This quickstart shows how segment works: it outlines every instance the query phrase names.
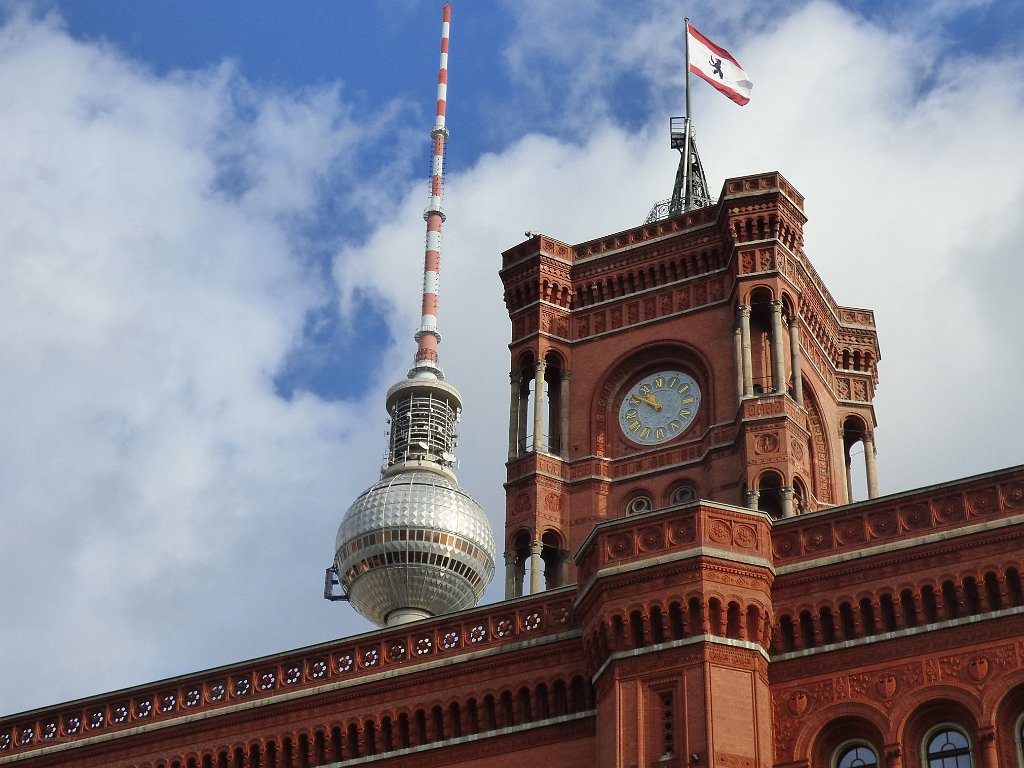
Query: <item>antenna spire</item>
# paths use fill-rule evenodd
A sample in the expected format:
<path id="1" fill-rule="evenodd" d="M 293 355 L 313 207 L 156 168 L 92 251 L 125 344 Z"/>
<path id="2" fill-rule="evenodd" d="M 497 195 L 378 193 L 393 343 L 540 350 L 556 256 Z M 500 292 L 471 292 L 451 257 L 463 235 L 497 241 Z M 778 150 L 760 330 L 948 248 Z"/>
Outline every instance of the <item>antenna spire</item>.
<path id="1" fill-rule="evenodd" d="M 408 377 L 424 377 L 444 378 L 439 362 L 437 348 L 441 338 L 437 322 L 442 223 L 446 220 L 441 205 L 443 186 L 445 143 L 449 135 L 445 125 L 450 15 L 450 6 L 446 3 L 443 8 L 443 16 L 435 123 L 431 133 L 433 144 L 433 157 L 431 187 L 428 205 L 424 213 L 426 224 L 426 238 L 421 316 L 421 323 L 415 335 L 418 347 L 414 363 Z"/>

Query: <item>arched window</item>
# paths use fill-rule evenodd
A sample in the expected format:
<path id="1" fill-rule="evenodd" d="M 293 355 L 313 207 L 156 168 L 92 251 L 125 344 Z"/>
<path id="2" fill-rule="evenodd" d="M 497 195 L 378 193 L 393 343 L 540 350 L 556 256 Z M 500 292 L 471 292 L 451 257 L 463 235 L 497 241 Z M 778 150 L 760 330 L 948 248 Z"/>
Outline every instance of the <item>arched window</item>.
<path id="1" fill-rule="evenodd" d="M 686 503 L 698 499 L 696 490 L 693 485 L 684 484 L 675 488 L 670 495 L 669 505 L 673 505 Z"/>
<path id="2" fill-rule="evenodd" d="M 948 727 L 943 727 L 929 735 L 927 740 L 926 751 L 926 761 L 928 768 L 973 768 L 970 745 L 966 736 L 959 731 Z"/>
<path id="3" fill-rule="evenodd" d="M 627 501 L 626 508 L 627 515 L 640 514 L 653 510 L 653 505 L 651 497 L 642 493 L 632 497 Z"/>
<path id="4" fill-rule="evenodd" d="M 879 764 L 877 755 L 873 748 L 862 743 L 844 745 L 836 752 L 835 768 L 876 768 Z"/>

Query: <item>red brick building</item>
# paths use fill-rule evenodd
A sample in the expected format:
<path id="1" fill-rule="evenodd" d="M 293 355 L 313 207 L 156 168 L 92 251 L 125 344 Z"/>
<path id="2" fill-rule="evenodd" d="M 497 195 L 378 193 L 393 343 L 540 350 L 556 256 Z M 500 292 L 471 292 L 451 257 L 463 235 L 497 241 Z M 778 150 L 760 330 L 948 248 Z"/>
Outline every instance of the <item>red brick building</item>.
<path id="1" fill-rule="evenodd" d="M 718 203 L 574 246 L 539 235 L 503 253 L 501 274 L 512 325 L 504 602 L 0 719 L 0 765 L 258 768 L 339 765 L 434 766 L 521 765 L 722 767 L 1024 766 L 1024 585 L 1024 466 L 877 499 L 872 406 L 879 350 L 871 311 L 838 306 L 802 251 L 803 199 L 781 175 L 772 173 L 727 180 Z M 864 447 L 867 500 L 851 501 L 850 448 Z"/>

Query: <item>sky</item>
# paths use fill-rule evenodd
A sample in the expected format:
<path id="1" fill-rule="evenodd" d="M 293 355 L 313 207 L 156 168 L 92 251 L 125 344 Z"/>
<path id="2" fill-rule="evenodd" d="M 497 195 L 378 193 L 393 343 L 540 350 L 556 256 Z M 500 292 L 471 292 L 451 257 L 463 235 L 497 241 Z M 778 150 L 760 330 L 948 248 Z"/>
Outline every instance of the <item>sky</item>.
<path id="1" fill-rule="evenodd" d="M 348 605 L 323 601 L 322 586 L 342 514 L 377 477 L 386 445 L 385 391 L 412 363 L 419 304 L 441 10 L 435 2 L 137 2 L 126 0 L 0 0 L 0 571 L 1 716 L 370 630 Z M 502 531 L 510 331 L 498 273 L 501 253 L 534 229 L 571 244 L 638 225 L 671 190 L 678 155 L 669 148 L 668 117 L 683 114 L 683 17 L 733 53 L 754 81 L 753 100 L 741 108 L 695 81 L 691 101 L 702 159 L 713 193 L 728 178 L 778 169 L 806 198 L 805 251 L 841 305 L 875 309 L 882 352 L 876 434 L 881 492 L 891 493 L 1023 463 L 1022 418 L 1011 402 L 1024 378 L 1019 315 L 1024 233 L 1024 6 L 1016 2 L 945 0 L 886 2 L 759 0 L 623 3 L 610 0 L 454 0 L 452 11 L 445 208 L 440 305 L 441 366 L 464 397 L 458 476 Z M 484 601 L 502 598 L 498 577 Z"/>

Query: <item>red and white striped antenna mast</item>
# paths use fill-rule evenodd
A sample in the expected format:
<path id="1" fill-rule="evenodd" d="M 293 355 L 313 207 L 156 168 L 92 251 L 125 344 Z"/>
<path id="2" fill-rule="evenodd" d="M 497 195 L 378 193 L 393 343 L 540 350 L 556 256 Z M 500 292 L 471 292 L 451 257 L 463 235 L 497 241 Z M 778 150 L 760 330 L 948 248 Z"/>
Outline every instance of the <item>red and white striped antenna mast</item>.
<path id="1" fill-rule="evenodd" d="M 442 225 L 446 218 L 441 207 L 443 187 L 445 144 L 449 134 L 445 125 L 450 16 L 450 6 L 446 3 L 443 8 L 443 18 L 435 122 L 431 134 L 433 145 L 433 158 L 430 197 L 424 216 L 426 223 L 426 234 L 421 321 L 415 335 L 418 346 L 414 364 L 409 377 L 432 376 L 443 380 L 443 373 L 440 367 L 437 350 L 441 337 L 438 327 L 438 300 Z"/>

